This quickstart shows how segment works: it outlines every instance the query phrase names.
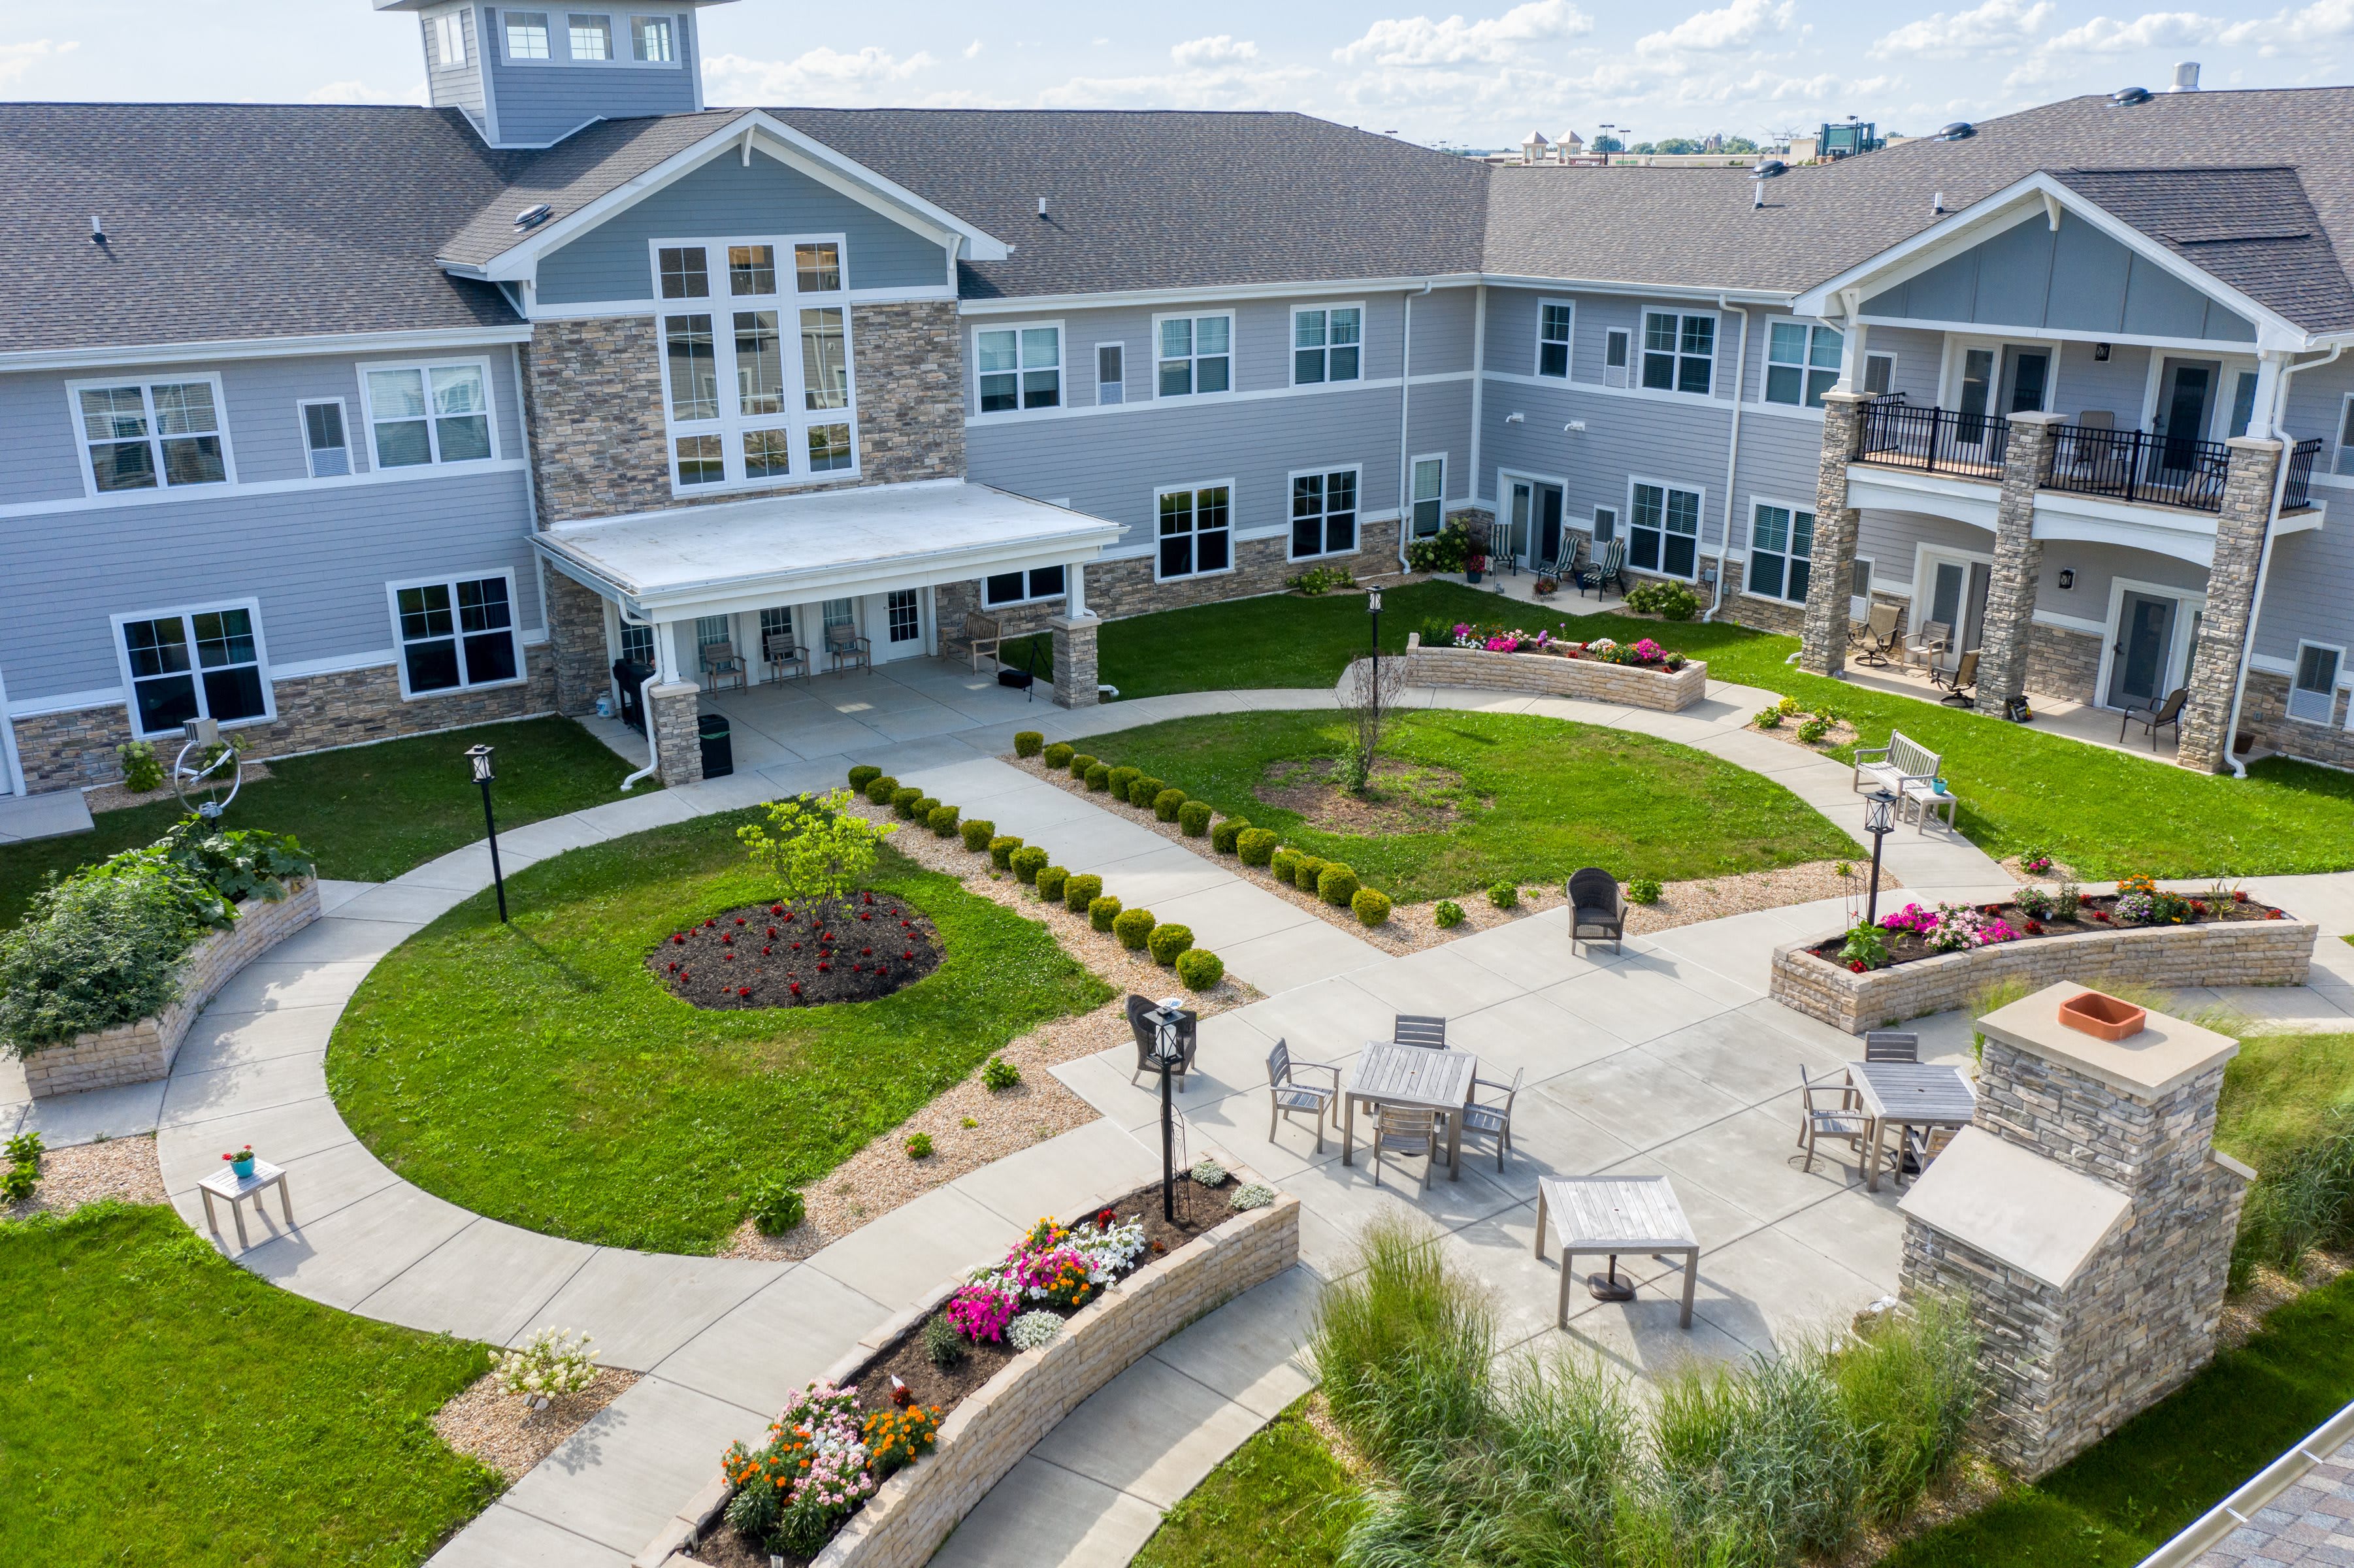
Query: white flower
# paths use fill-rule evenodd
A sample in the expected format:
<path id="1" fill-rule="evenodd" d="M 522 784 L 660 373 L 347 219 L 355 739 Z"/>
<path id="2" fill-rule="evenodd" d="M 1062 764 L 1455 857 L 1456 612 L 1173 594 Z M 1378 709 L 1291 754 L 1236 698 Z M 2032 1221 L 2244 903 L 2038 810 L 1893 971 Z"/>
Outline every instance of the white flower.
<path id="1" fill-rule="evenodd" d="M 1064 1320 L 1052 1311 L 1034 1310 L 1023 1313 L 1013 1319 L 1006 1331 L 1007 1341 L 1018 1351 L 1039 1348 L 1050 1342 L 1058 1335 Z"/>

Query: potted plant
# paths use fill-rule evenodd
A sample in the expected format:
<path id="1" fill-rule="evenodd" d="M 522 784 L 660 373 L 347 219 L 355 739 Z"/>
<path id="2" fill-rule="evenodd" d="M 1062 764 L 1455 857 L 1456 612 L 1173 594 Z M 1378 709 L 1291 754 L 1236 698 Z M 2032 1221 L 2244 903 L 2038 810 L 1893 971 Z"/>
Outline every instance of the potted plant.
<path id="1" fill-rule="evenodd" d="M 249 1144 L 238 1150 L 224 1153 L 221 1158 L 230 1164 L 234 1175 L 240 1181 L 251 1178 L 254 1171 L 255 1156 Z"/>
<path id="2" fill-rule="evenodd" d="M 1465 565 L 1467 583 L 1475 584 L 1480 582 L 1483 573 L 1487 568 L 1489 562 L 1486 555 L 1473 554 L 1467 557 Z"/>
<path id="3" fill-rule="evenodd" d="M 1557 580 L 1550 577 L 1541 576 L 1533 582 L 1533 590 L 1539 597 L 1549 597 L 1557 592 L 1559 586 Z"/>

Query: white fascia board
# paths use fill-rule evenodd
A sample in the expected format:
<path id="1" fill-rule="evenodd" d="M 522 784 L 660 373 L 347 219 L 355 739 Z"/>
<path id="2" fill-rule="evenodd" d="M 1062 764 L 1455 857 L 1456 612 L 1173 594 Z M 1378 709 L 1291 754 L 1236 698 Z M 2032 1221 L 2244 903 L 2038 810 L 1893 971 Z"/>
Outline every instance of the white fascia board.
<path id="1" fill-rule="evenodd" d="M 1663 284 L 1638 280 L 1584 279 L 1552 276 L 1481 273 L 1473 281 L 1494 286 L 1569 290 L 1621 294 L 1644 298 L 1685 300 L 1712 302 L 1723 301 L 1737 305 L 1794 305 L 1795 295 L 1790 291 L 1726 286 L 1721 287 Z"/>
<path id="2" fill-rule="evenodd" d="M 1225 286 L 1094 291 L 963 300 L 960 312 L 965 315 L 1033 315 L 1055 311 L 1153 306 L 1355 293 L 1416 291 L 1428 283 L 1433 289 L 1471 287 L 1481 281 L 1476 274 L 1416 275 L 1365 279 L 1312 279 Z"/>
<path id="3" fill-rule="evenodd" d="M 485 264 L 442 262 L 446 271 L 498 281 L 532 278 L 541 258 L 622 210 L 721 155 L 742 150 L 747 138 L 767 138 L 773 145 L 759 149 L 871 207 L 896 207 L 896 217 L 912 219 L 941 239 L 960 241 L 970 260 L 1002 260 L 1007 253 L 1004 244 L 966 221 L 762 111 L 755 109 L 739 115 L 708 135 L 573 212 L 534 231 Z"/>
<path id="4" fill-rule="evenodd" d="M 531 327 L 520 323 L 512 327 L 433 330 L 419 332 L 338 334 L 111 346 L 102 345 L 0 353 L 0 372 L 131 366 L 164 364 L 293 357 L 344 353 L 438 353 L 451 349 L 530 342 Z"/>

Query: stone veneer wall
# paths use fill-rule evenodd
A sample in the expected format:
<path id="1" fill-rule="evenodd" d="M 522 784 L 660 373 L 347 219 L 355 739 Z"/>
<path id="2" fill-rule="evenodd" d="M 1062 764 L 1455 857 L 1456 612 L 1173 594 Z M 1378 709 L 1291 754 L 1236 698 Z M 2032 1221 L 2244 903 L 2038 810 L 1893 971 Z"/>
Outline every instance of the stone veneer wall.
<path id="1" fill-rule="evenodd" d="M 2225 734 L 2251 615 L 2273 497 L 2273 482 L 2281 450 L 2279 441 L 2242 436 L 2225 442 L 2230 454 L 2207 588 L 2207 602 L 2186 681 L 2189 695 L 2181 715 L 2178 759 L 2182 765 L 2211 772 L 2222 771 L 2232 737 Z"/>
<path id="2" fill-rule="evenodd" d="M 1418 647 L 1411 636 L 1405 657 L 1408 684 L 1518 691 L 1592 700 L 1659 711 L 1679 711 L 1703 700 L 1708 666 L 1697 660 L 1675 673 L 1542 654 L 1492 652 L 1477 649 Z"/>
<path id="3" fill-rule="evenodd" d="M 2353 718 L 2347 697 L 2339 695 L 2334 703 L 2329 725 L 2288 718 L 2286 707 L 2290 685 L 2287 676 L 2253 670 L 2248 676 L 2242 711 L 2241 730 L 2255 736 L 2257 745 L 2277 753 L 2340 768 L 2354 768 L 2354 734 L 2347 726 Z"/>
<path id="4" fill-rule="evenodd" d="M 658 323 L 651 316 L 540 323 L 525 352 L 525 401 L 532 439 L 537 503 L 541 525 L 696 504 L 722 503 L 763 494 L 803 494 L 856 486 L 965 475 L 963 362 L 955 301 L 921 301 L 851 306 L 852 368 L 856 391 L 859 474 L 843 480 L 783 485 L 774 490 L 673 495 L 663 413 Z"/>
<path id="5" fill-rule="evenodd" d="M 2099 635 L 2039 623 L 2031 628 L 2027 651 L 2026 688 L 2031 693 L 2082 703 L 2094 703 L 2102 651 L 2105 639 Z"/>
<path id="6" fill-rule="evenodd" d="M 704 779 L 699 730 L 701 688 L 693 682 L 675 682 L 652 685 L 648 691 L 658 776 L 667 788 L 700 783 Z"/>
<path id="7" fill-rule="evenodd" d="M 227 732 L 245 739 L 249 758 L 259 760 L 551 713 L 557 705 L 555 658 L 548 643 L 524 647 L 525 679 L 513 684 L 402 700 L 397 669 L 390 665 L 318 675 L 278 679 L 271 683 L 278 716 L 274 721 L 237 726 Z M 116 705 L 20 718 L 13 721 L 29 792 L 103 785 L 122 777 L 115 747 L 133 738 L 126 707 Z M 154 743 L 167 766 L 179 743 L 166 737 Z"/>
<path id="8" fill-rule="evenodd" d="M 1812 943 L 1787 943 L 1775 951 L 1768 991 L 1777 1001 L 1848 1033 L 1858 1033 L 1967 1004 L 1983 987 L 2017 979 L 2037 988 L 2070 980 L 2130 981 L 2164 987 L 2305 984 L 2318 928 L 2314 923 L 2280 920 L 2099 930 L 2022 940 L 1936 957 L 1859 974 L 1806 950 Z"/>
<path id="9" fill-rule="evenodd" d="M 1298 1262 L 1299 1210 L 1298 1198 L 1280 1194 L 1274 1205 L 1234 1216 L 1194 1241 L 1139 1270 L 1068 1319 L 1060 1334 L 1044 1348 L 1021 1353 L 952 1411 L 941 1426 L 935 1451 L 889 1478 L 814 1560 L 813 1568 L 921 1568 L 957 1524 L 1039 1440 L 1083 1401 L 1179 1330 Z M 724 1478 L 700 1492 L 636 1560 L 637 1564 L 690 1568 L 691 1560 L 676 1553 L 715 1521 L 729 1493 Z M 963 1279 L 946 1281 L 918 1304 L 867 1336 L 824 1375 L 837 1383 L 848 1382 L 869 1357 L 940 1307 Z M 1237 1170 L 1237 1183 L 1257 1178 Z"/>
<path id="10" fill-rule="evenodd" d="M 37 1048 L 22 1059 L 30 1095 L 35 1098 L 107 1086 L 153 1081 L 167 1075 L 189 1028 L 211 999 L 246 965 L 322 915 L 318 882 L 313 877 L 293 884 L 285 898 L 278 901 L 250 900 L 239 906 L 239 917 L 228 928 L 209 933 L 185 955 L 177 969 L 180 995 L 158 1014 L 101 1032 L 82 1034 L 71 1043 Z"/>
<path id="11" fill-rule="evenodd" d="M 552 567 L 545 571 L 549 636 L 553 658 L 557 711 L 570 715 L 592 712 L 598 695 L 610 694 L 612 685 L 603 597 Z"/>

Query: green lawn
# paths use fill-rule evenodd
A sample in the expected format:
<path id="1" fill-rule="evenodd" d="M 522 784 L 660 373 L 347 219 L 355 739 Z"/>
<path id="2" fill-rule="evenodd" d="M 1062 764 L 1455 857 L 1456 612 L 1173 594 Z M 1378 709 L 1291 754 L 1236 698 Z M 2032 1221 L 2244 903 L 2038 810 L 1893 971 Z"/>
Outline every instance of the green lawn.
<path id="1" fill-rule="evenodd" d="M 1972 713 L 1807 674 L 1786 662 L 1797 641 L 1723 622 L 1675 624 L 1609 615 L 1577 615 L 1571 598 L 1550 613 L 1450 581 L 1432 581 L 1386 592 L 1382 625 L 1384 651 L 1400 651 L 1409 631 L 1435 632 L 1457 620 L 1504 620 L 1532 631 L 1546 628 L 1580 639 L 1651 637 L 1709 662 L 1712 676 L 1831 706 L 1854 723 L 1869 746 L 1897 726 L 1939 753 L 1963 800 L 1957 825 L 1969 839 L 1998 857 L 2041 845 L 2094 879 L 2142 873 L 2167 877 L 2303 873 L 2354 868 L 2354 775 L 2275 758 L 2254 764 L 2246 781 L 2204 776 Z M 1327 685 L 1369 644 L 1368 618 L 1362 595 L 1306 599 L 1281 594 L 1106 622 L 1099 640 L 1100 674 L 1129 698 L 1183 691 Z"/>
<path id="2" fill-rule="evenodd" d="M 1332 1568 L 1353 1513 L 1359 1490 L 1301 1412 L 1305 1400 L 1288 1409 L 1235 1451 L 1172 1509 L 1134 1560 L 1135 1568 Z"/>
<path id="3" fill-rule="evenodd" d="M 334 1311 L 268 1284 L 221 1258 L 166 1208 L 101 1203 L 69 1215 L 0 1224 L 0 1560 L 23 1564 L 133 1564 L 202 1568 L 292 1563 L 408 1568 L 488 1503 L 502 1488 L 496 1472 L 446 1447 L 428 1422 L 431 1412 L 488 1369 L 489 1350 Z"/>
<path id="4" fill-rule="evenodd" d="M 382 881 L 482 836 L 482 801 L 461 753 L 479 742 L 495 747 L 494 800 L 502 829 L 613 800 L 630 767 L 576 722 L 549 717 L 401 739 L 270 763 L 271 778 L 244 786 L 225 820 L 228 825 L 292 833 L 317 857 L 323 876 L 352 880 Z M 181 814 L 175 801 L 98 813 L 93 833 L 0 846 L 0 924 L 14 924 L 50 871 L 62 872 L 159 838 Z M 649 779 L 637 790 L 659 787 Z"/>
<path id="5" fill-rule="evenodd" d="M 2262 1171 L 2279 1169 L 2288 1155 L 2312 1139 L 2328 1108 L 2354 1100 L 2354 1034 L 2317 1035 L 2253 1033 L 2242 1037 L 2240 1053 L 2227 1066 L 2214 1139 L 2216 1146 Z"/>
<path id="6" fill-rule="evenodd" d="M 703 1012 L 672 997 L 642 966 L 643 956 L 680 926 L 774 894 L 747 863 L 733 833 L 753 812 L 718 814 L 558 856 L 509 878 L 514 925 L 501 927 L 487 893 L 454 909 L 379 962 L 343 1015 L 330 1044 L 326 1076 L 342 1114 L 366 1145 L 410 1181 L 467 1209 L 535 1230 L 635 1249 L 708 1254 L 725 1242 L 762 1179 L 813 1181 L 1036 1023 L 1099 1006 L 1111 991 L 1061 952 L 1046 929 L 885 850 L 874 885 L 902 895 L 933 917 L 947 950 L 938 970 L 879 1002 L 805 1010 Z"/>
<path id="7" fill-rule="evenodd" d="M 2131 1568 L 2354 1398 L 2354 1274 L 2274 1310 L 2263 1330 L 2243 1349 L 2220 1356 L 2181 1390 L 2040 1483 L 2004 1499 L 1981 1513 L 1924 1535 L 1886 1559 L 1886 1568 L 2040 1568 L 2059 1563 L 2091 1568 Z"/>
<path id="8" fill-rule="evenodd" d="M 1460 774 L 1463 787 L 1426 792 L 1453 801 L 1459 815 L 1419 830 L 1343 835 L 1306 827 L 1298 814 L 1269 805 L 1256 793 L 1272 763 L 1335 757 L 1347 742 L 1349 720 L 1331 712 L 1249 713 L 1176 720 L 1097 737 L 1088 748 L 1114 765 L 1132 765 L 1279 834 L 1286 844 L 1348 863 L 1365 882 L 1405 902 L 1464 895 L 1500 882 L 1558 883 L 1582 865 L 1602 865 L 1620 877 L 1670 880 L 1745 872 L 1855 853 L 1853 842 L 1779 784 L 1701 752 L 1642 735 L 1529 716 L 1435 710 L 1403 713 L 1385 730 L 1384 757 Z"/>

